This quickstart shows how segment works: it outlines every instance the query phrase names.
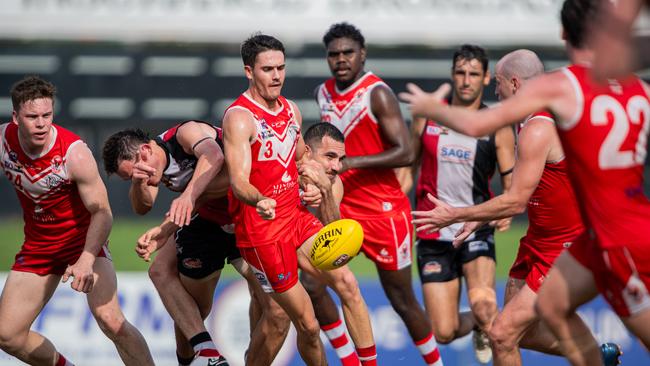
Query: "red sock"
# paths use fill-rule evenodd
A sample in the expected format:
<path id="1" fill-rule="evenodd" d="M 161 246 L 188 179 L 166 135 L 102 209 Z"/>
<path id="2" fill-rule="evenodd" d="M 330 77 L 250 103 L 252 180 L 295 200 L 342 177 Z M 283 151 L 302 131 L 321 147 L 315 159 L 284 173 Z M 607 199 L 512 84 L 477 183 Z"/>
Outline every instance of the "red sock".
<path id="1" fill-rule="evenodd" d="M 377 366 L 377 355 L 376 346 L 372 344 L 372 346 L 364 348 L 357 348 L 357 352 L 362 366 Z"/>
<path id="2" fill-rule="evenodd" d="M 443 366 L 442 360 L 434 337 L 431 332 L 428 336 L 421 340 L 415 342 L 416 346 L 420 351 L 427 365 L 432 366 Z"/>
<path id="3" fill-rule="evenodd" d="M 340 360 L 343 366 L 358 366 L 360 362 L 348 337 L 345 331 L 345 327 L 339 318 L 337 321 L 331 324 L 322 326 L 321 328 L 326 335 Z"/>
<path id="4" fill-rule="evenodd" d="M 65 358 L 62 354 L 58 353 L 58 359 L 55 365 L 56 366 L 74 366 L 74 364 L 73 364 Z"/>

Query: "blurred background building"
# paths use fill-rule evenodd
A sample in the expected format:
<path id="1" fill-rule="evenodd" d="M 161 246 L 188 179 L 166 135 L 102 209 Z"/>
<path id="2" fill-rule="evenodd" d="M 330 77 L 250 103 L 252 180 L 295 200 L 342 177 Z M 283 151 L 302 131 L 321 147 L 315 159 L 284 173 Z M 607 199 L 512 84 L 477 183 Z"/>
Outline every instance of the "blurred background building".
<path id="1" fill-rule="evenodd" d="M 410 80 L 431 89 L 449 78 L 453 51 L 462 43 L 474 43 L 488 48 L 492 66 L 499 57 L 515 48 L 526 47 L 538 51 L 549 70 L 564 65 L 566 60 L 560 39 L 558 16 L 561 0 L 374 0 L 78 0 L 3 0 L 0 15 L 0 121 L 9 121 L 12 109 L 8 91 L 12 84 L 27 74 L 38 74 L 54 82 L 59 90 L 54 121 L 82 135 L 99 160 L 102 142 L 113 132 L 126 127 L 138 127 L 155 134 L 181 120 L 202 119 L 219 125 L 224 110 L 247 86 L 239 51 L 240 42 L 258 30 L 278 37 L 287 45 L 287 78 L 283 93 L 298 103 L 307 124 L 317 121 L 320 115 L 312 94 L 316 86 L 330 76 L 321 39 L 330 25 L 336 22 L 347 21 L 357 25 L 365 35 L 368 45 L 367 68 L 386 80 L 395 91 L 401 91 Z M 111 177 L 107 182 L 115 216 L 132 214 L 125 197 L 128 184 Z M 17 214 L 18 208 L 13 190 L 7 182 L 1 181 L 0 192 L 0 215 Z M 159 214 L 171 196 L 166 192 L 157 206 Z M 487 102 L 496 100 L 491 85 L 485 95 Z M 403 107 L 404 119 L 410 120 L 409 112 Z"/>

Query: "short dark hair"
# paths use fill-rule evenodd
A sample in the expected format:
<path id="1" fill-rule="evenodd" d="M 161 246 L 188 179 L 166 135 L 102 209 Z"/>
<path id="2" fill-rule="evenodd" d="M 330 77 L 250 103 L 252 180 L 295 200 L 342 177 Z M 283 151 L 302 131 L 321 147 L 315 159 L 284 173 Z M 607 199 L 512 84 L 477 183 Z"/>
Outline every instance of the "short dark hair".
<path id="1" fill-rule="evenodd" d="M 285 51 L 284 45 L 280 41 L 274 37 L 260 33 L 255 33 L 243 42 L 241 46 L 241 54 L 244 65 L 253 67 L 258 54 L 270 50 L 281 51 L 284 55 Z"/>
<path id="2" fill-rule="evenodd" d="M 346 22 L 336 23 L 331 26 L 323 38 L 324 47 L 328 47 L 329 43 L 335 39 L 342 38 L 349 38 L 355 41 L 359 44 L 361 48 L 365 48 L 365 39 L 360 30 L 353 25 Z"/>
<path id="3" fill-rule="evenodd" d="M 14 111 L 18 111 L 23 103 L 33 100 L 43 98 L 50 98 L 53 102 L 56 93 L 56 89 L 54 85 L 38 76 L 32 75 L 33 76 L 28 76 L 17 82 L 12 86 L 11 91 L 12 104 Z"/>
<path id="4" fill-rule="evenodd" d="M 566 39 L 570 45 L 576 48 L 582 48 L 587 37 L 588 25 L 595 20 L 598 11 L 600 0 L 566 0 L 562 7 L 560 15 L 562 26 L 566 36 Z"/>
<path id="5" fill-rule="evenodd" d="M 481 47 L 476 45 L 464 44 L 460 48 L 456 50 L 453 57 L 452 71 L 456 64 L 459 59 L 463 59 L 469 61 L 475 59 L 479 61 L 482 65 L 484 73 L 488 71 L 488 58 L 487 53 L 485 49 Z"/>
<path id="6" fill-rule="evenodd" d="M 105 142 L 102 151 L 102 156 L 105 170 L 108 175 L 116 173 L 120 162 L 126 160 L 130 160 L 135 159 L 138 148 L 143 144 L 147 143 L 151 140 L 148 134 L 139 129 L 125 129 L 127 130 L 120 131 L 110 136 Z"/>
<path id="7" fill-rule="evenodd" d="M 306 144 L 313 148 L 314 144 L 321 143 L 322 139 L 326 136 L 331 138 L 336 141 L 343 143 L 345 139 L 344 136 L 340 130 L 330 123 L 326 122 L 319 122 L 309 127 L 305 133 L 303 138 Z"/>

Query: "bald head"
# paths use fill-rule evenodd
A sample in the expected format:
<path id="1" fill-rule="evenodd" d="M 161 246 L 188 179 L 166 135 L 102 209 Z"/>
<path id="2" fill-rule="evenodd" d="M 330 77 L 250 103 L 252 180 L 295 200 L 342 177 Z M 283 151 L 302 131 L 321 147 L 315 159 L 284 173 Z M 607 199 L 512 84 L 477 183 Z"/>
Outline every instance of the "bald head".
<path id="1" fill-rule="evenodd" d="M 502 57 L 496 65 L 495 70 L 497 85 L 497 95 L 500 99 L 504 99 L 513 95 L 521 86 L 527 80 L 545 72 L 543 64 L 537 55 L 532 51 L 525 49 L 520 49 L 509 53 Z"/>

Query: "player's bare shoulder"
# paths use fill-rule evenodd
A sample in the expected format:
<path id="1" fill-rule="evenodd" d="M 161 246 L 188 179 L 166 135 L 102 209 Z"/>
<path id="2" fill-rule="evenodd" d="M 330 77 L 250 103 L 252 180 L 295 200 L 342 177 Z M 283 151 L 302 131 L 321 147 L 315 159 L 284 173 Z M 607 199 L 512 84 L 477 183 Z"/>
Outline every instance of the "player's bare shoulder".
<path id="1" fill-rule="evenodd" d="M 97 165 L 93 155 L 90 149 L 84 141 L 79 140 L 70 146 L 67 152 L 65 160 L 70 180 L 74 182 L 85 181 L 99 176 Z"/>
<path id="2" fill-rule="evenodd" d="M 225 112 L 223 120 L 224 140 L 229 140 L 231 135 L 236 134 L 238 135 L 243 134 L 249 135 L 250 140 L 254 140 L 255 124 L 252 112 L 244 107 L 239 106 L 235 106 L 230 108 Z"/>

